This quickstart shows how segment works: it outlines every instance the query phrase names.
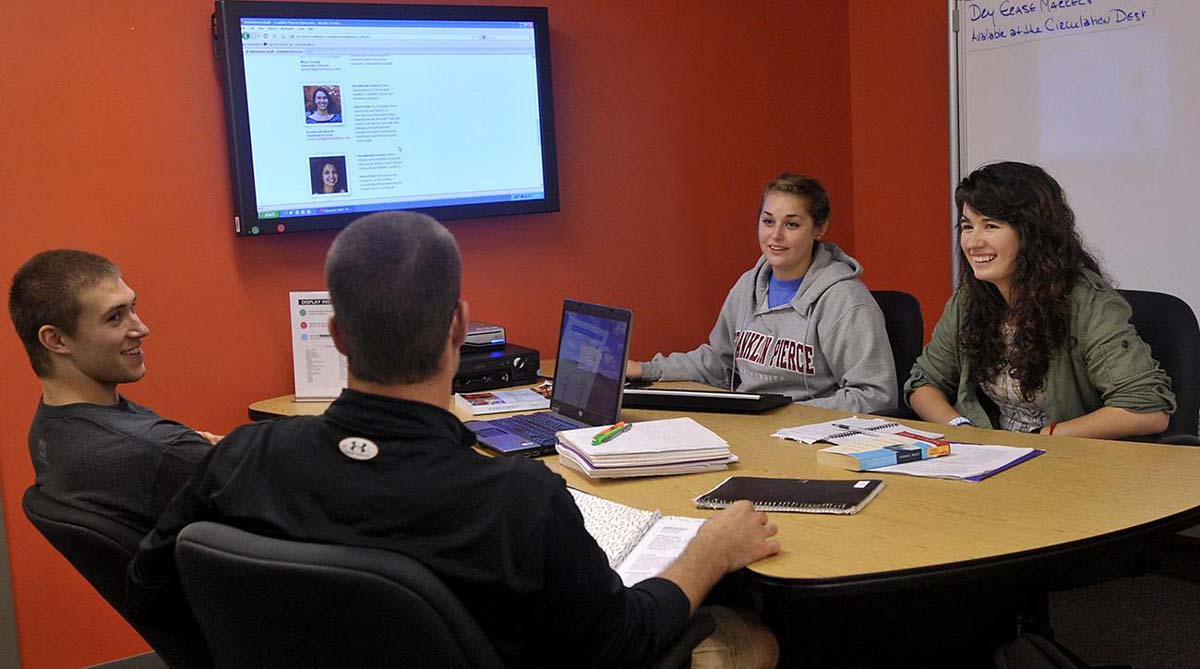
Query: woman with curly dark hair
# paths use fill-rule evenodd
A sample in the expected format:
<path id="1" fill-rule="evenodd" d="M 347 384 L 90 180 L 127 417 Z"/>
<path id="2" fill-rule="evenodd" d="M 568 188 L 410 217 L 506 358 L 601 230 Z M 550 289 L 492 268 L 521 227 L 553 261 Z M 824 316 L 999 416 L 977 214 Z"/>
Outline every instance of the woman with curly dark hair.
<path id="1" fill-rule="evenodd" d="M 1176 404 L 1169 380 L 1129 322 L 1131 308 L 1104 277 L 1096 260 L 1083 246 L 1062 187 L 1040 167 L 1016 162 L 1002 162 L 980 168 L 961 181 L 954 195 L 959 212 L 960 282 L 905 386 L 905 398 L 922 419 L 955 425 L 969 424 L 1000 429 L 1097 438 L 1117 438 L 1163 431 Z"/>

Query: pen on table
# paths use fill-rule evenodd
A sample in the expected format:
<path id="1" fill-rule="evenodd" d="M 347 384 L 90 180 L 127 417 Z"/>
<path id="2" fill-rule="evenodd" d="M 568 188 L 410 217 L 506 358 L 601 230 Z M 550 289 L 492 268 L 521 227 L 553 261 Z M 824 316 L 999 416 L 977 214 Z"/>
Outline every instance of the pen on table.
<path id="1" fill-rule="evenodd" d="M 600 443 L 609 437 L 610 433 L 614 433 L 624 428 L 628 424 L 624 421 L 619 421 L 611 426 L 602 430 L 594 436 L 592 442 L 596 444 Z"/>
<path id="2" fill-rule="evenodd" d="M 592 440 L 592 445 L 598 445 L 606 442 L 616 437 L 626 431 L 632 428 L 632 424 L 621 421 L 611 427 L 595 435 Z"/>
<path id="3" fill-rule="evenodd" d="M 871 434 L 870 432 L 862 430 L 858 428 L 853 427 L 847 424 L 837 423 L 832 423 L 834 427 L 841 429 L 863 434 Z"/>

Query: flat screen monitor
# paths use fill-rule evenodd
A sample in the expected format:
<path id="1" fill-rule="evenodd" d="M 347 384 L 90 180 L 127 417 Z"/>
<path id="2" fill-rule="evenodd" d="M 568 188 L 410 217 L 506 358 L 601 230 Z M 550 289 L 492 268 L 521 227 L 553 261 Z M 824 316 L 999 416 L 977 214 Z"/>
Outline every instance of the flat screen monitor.
<path id="1" fill-rule="evenodd" d="M 217 1 L 212 34 L 223 83 L 234 191 L 234 228 L 238 235 L 250 236 L 338 228 L 369 212 L 401 209 L 422 211 L 442 220 L 558 211 L 558 189 L 550 71 L 548 14 L 545 8 L 523 7 Z"/>

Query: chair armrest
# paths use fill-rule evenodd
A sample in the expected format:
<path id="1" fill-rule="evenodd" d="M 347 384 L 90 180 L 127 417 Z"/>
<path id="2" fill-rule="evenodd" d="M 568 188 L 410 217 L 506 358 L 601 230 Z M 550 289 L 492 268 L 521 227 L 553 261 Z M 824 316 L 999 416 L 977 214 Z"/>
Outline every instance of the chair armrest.
<path id="1" fill-rule="evenodd" d="M 1151 435 L 1145 435 L 1126 437 L 1119 440 L 1124 441 L 1129 441 L 1145 443 L 1153 443 L 1175 445 L 1200 446 L 1200 437 L 1186 433 L 1174 432 L 1164 432 Z"/>
<path id="2" fill-rule="evenodd" d="M 872 412 L 875 415 L 883 416 L 892 418 L 914 420 L 919 420 L 919 418 L 913 410 L 906 406 L 900 406 Z"/>
<path id="3" fill-rule="evenodd" d="M 1200 446 L 1200 436 L 1183 433 L 1163 433 L 1159 435 L 1155 435 L 1155 440 L 1157 443 L 1166 444 L 1196 446 Z"/>

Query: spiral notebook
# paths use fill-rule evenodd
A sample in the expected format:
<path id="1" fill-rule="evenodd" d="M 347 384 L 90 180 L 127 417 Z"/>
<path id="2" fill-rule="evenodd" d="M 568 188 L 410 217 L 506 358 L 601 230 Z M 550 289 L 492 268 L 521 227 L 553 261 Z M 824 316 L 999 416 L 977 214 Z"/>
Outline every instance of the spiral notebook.
<path id="1" fill-rule="evenodd" d="M 756 510 L 847 515 L 855 514 L 870 502 L 885 486 L 884 481 L 877 479 L 839 480 L 790 479 L 734 476 L 727 479 L 711 490 L 701 495 L 694 500 L 698 508 L 722 509 L 741 499 L 751 500 Z"/>

